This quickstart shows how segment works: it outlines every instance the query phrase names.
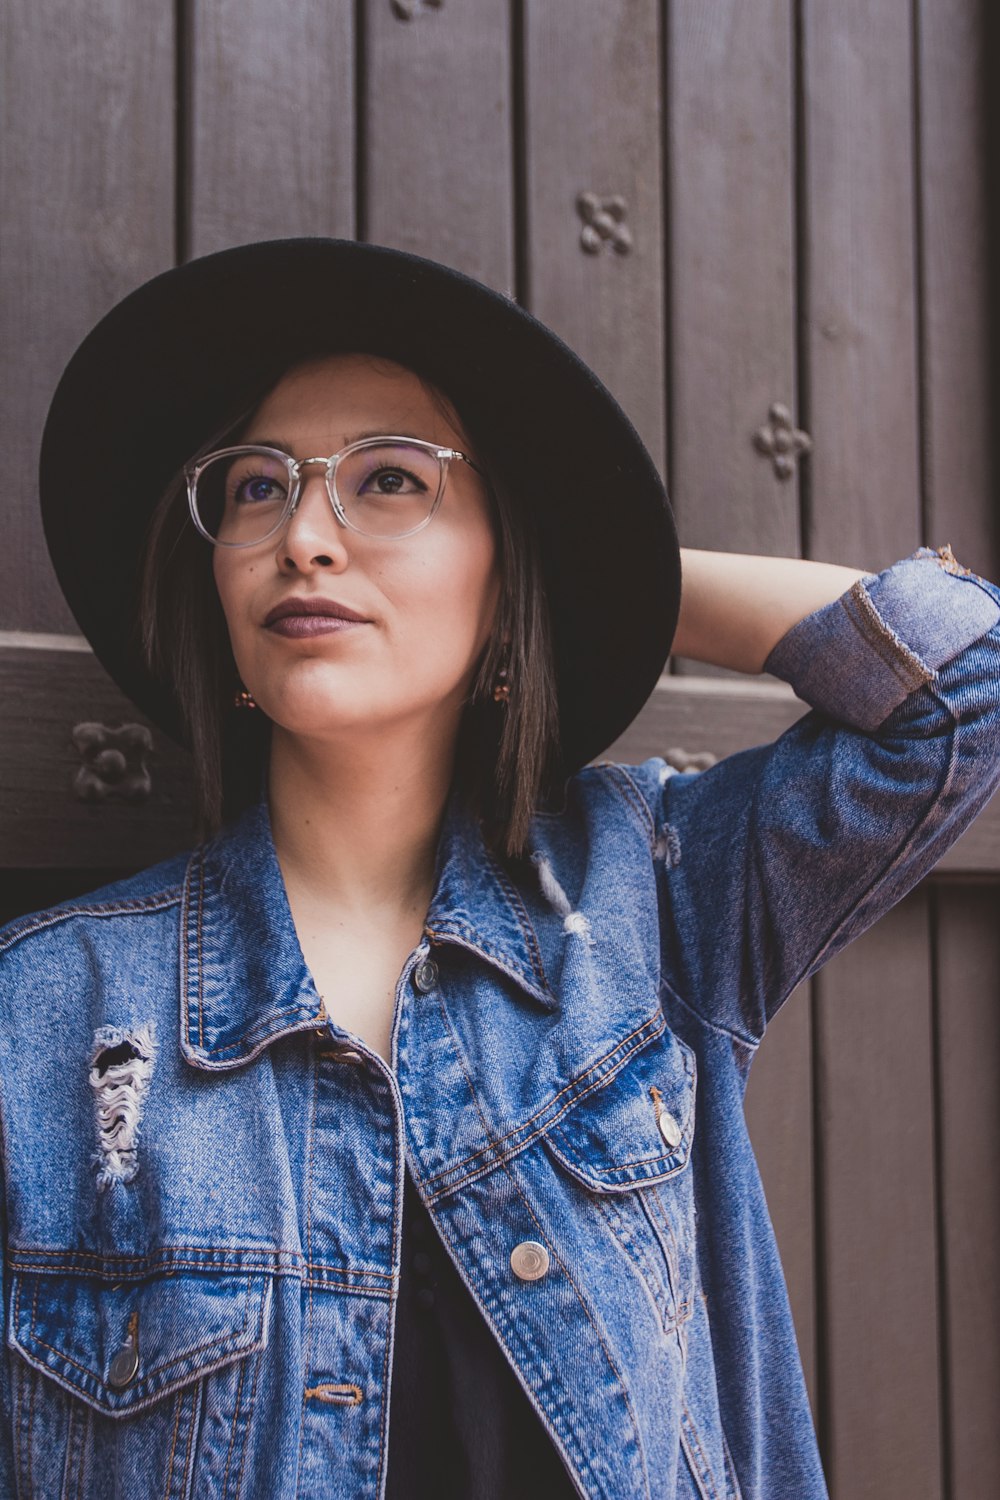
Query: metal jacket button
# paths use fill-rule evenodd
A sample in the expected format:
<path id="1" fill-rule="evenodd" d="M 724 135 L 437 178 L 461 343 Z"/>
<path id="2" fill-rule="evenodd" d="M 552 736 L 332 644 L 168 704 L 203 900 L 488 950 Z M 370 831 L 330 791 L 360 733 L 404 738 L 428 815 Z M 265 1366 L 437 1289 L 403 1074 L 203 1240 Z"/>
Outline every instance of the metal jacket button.
<path id="1" fill-rule="evenodd" d="M 659 1114 L 658 1125 L 662 1136 L 670 1148 L 675 1148 L 680 1142 L 682 1138 L 682 1131 L 676 1119 L 669 1111 L 662 1109 Z"/>
<path id="2" fill-rule="evenodd" d="M 519 1243 L 511 1252 L 510 1263 L 514 1273 L 520 1280 L 531 1281 L 538 1280 L 548 1272 L 550 1260 L 548 1252 L 544 1245 L 530 1240 Z"/>
<path id="3" fill-rule="evenodd" d="M 108 1379 L 111 1385 L 120 1388 L 129 1384 L 136 1374 L 139 1360 L 137 1348 L 130 1343 L 123 1346 L 117 1353 L 111 1363 Z"/>
<path id="4" fill-rule="evenodd" d="M 426 993 L 432 990 L 438 981 L 438 966 L 431 958 L 426 958 L 417 965 L 414 971 L 414 984 L 421 993 Z"/>

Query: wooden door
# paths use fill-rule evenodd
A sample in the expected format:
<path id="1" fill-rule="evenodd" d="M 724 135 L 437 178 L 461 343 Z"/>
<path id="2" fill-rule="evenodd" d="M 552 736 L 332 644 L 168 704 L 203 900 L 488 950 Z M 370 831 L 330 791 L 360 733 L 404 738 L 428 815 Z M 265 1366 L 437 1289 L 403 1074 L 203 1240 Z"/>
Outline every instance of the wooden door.
<path id="1" fill-rule="evenodd" d="M 1000 578 L 990 415 L 989 134 L 984 84 L 998 52 L 993 22 L 973 0 L 675 0 L 296 0 L 182 0 L 175 8 L 101 0 L 7 0 L 4 42 L 2 358 L 5 546 L 0 551 L 0 918 L 85 889 L 191 844 L 190 780 L 185 758 L 127 704 L 99 670 L 58 593 L 36 516 L 35 467 L 42 420 L 59 371 L 84 332 L 119 297 L 160 268 L 228 244 L 284 234 L 331 234 L 378 241 L 437 257 L 513 294 L 572 344 L 616 392 L 663 469 L 686 546 L 822 558 L 876 571 L 919 545 L 949 542 L 965 565 Z M 747 1110 L 782 1251 L 826 1466 L 835 1500 L 972 1500 L 1000 1492 L 1000 1277 L 994 1248 L 1000 1235 L 1000 1007 L 997 1003 L 1000 808 L 992 805 L 924 883 L 784 1007 L 753 1066 Z M 712 758 L 772 738 L 804 710 L 783 684 L 677 661 L 613 755 Z"/>

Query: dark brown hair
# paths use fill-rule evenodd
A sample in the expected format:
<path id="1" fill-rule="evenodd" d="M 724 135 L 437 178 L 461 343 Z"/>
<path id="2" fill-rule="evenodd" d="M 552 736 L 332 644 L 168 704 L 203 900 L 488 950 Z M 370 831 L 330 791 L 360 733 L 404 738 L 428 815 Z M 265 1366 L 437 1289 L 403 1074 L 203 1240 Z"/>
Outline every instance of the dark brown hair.
<path id="1" fill-rule="evenodd" d="M 441 388 L 414 369 L 438 409 L 465 434 L 471 456 L 488 476 L 486 483 L 502 581 L 499 609 L 463 714 L 458 736 L 455 779 L 474 812 L 482 818 L 487 839 L 497 851 L 516 857 L 523 853 L 531 814 L 554 787 L 559 768 L 558 721 L 554 660 L 538 538 L 532 516 L 517 500 L 516 480 L 505 454 L 468 426 Z M 171 687 L 193 760 L 199 837 L 208 837 L 262 795 L 270 741 L 270 721 L 262 710 L 242 713 L 232 705 L 239 680 L 212 568 L 212 548 L 191 523 L 183 473 L 165 489 L 149 521 L 140 566 L 137 615 L 142 649 L 148 668 Z M 266 391 L 250 406 L 235 413 L 212 434 L 193 457 L 236 442 Z M 495 703 L 492 690 L 502 666 L 509 670 L 511 689 L 508 701 Z"/>

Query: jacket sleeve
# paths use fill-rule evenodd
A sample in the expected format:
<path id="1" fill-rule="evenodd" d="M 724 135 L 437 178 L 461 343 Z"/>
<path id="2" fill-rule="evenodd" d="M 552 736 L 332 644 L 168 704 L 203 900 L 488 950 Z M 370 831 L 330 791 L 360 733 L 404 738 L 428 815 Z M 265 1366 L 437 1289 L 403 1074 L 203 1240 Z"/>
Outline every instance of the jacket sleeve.
<path id="1" fill-rule="evenodd" d="M 1000 779 L 1000 589 L 958 565 L 948 548 L 922 548 L 887 569 L 858 580 L 844 595 L 796 623 L 772 649 L 764 669 L 788 682 L 811 709 L 774 742 L 729 756 L 705 772 L 672 774 L 660 762 L 657 793 L 646 790 L 661 825 L 663 980 L 703 1019 L 754 1043 L 791 991 L 892 907 L 926 874 L 990 799 Z"/>

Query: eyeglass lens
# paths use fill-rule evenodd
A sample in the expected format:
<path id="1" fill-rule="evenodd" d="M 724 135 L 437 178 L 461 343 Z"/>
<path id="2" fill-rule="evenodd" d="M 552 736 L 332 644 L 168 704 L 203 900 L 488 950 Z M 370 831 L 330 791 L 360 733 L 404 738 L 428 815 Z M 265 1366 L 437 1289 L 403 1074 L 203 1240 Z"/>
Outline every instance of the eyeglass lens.
<path id="1" fill-rule="evenodd" d="M 388 537 L 403 535 L 421 525 L 430 513 L 440 490 L 443 474 L 442 461 L 435 452 L 403 443 L 385 443 L 357 448 L 338 461 L 334 479 L 336 494 L 348 522 L 364 534 Z M 212 458 L 199 473 L 194 496 L 199 521 L 207 533 L 222 543 L 245 545 L 265 538 L 280 524 L 287 503 L 291 476 L 284 461 L 263 450 L 248 449 Z"/>

